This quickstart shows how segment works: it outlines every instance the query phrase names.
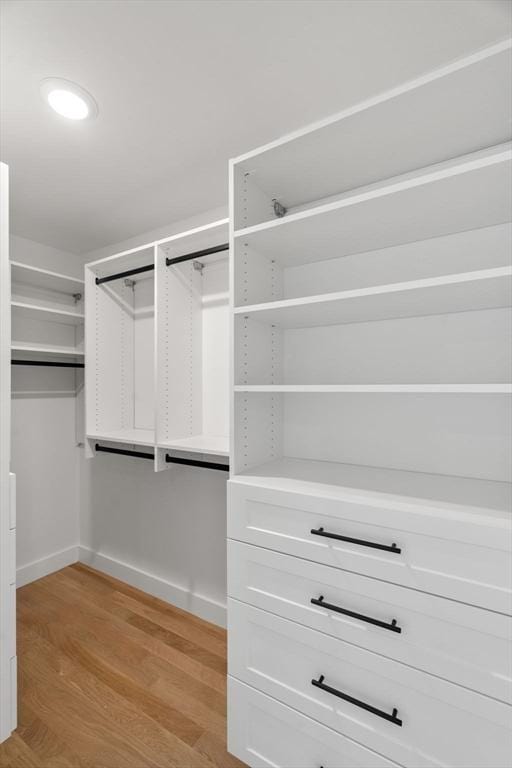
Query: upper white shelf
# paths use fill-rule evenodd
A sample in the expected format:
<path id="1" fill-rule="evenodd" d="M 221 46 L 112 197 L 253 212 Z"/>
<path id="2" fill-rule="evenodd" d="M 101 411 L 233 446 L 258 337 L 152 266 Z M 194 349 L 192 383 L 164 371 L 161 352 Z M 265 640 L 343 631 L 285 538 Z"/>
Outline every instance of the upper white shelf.
<path id="1" fill-rule="evenodd" d="M 48 321 L 72 325 L 83 324 L 85 315 L 77 312 L 55 309 L 35 304 L 13 301 L 11 304 L 11 308 L 16 311 L 19 316 L 23 316 L 38 321 Z"/>
<path id="2" fill-rule="evenodd" d="M 511 140 L 511 93 L 508 85 L 511 71 L 511 40 L 506 40 L 365 101 L 328 118 L 237 158 L 233 162 L 241 174 L 248 173 L 256 186 L 270 198 L 277 197 L 288 209 L 417 169 Z"/>
<path id="3" fill-rule="evenodd" d="M 345 256 L 507 222 L 512 219 L 512 152 L 509 144 L 452 162 L 368 189 L 316 207 L 235 232 L 235 241 L 285 266 L 290 266 Z"/>
<path id="4" fill-rule="evenodd" d="M 72 277 L 51 271 L 14 261 L 11 261 L 11 278 L 13 282 L 24 283 L 39 288 L 73 295 L 78 293 L 83 294 L 84 288 L 84 280 Z"/>
<path id="5" fill-rule="evenodd" d="M 212 454 L 222 456 L 229 456 L 229 439 L 225 436 L 198 435 L 190 437 L 174 440 L 158 442 L 158 447 L 170 450 L 185 452 L 204 454 Z"/>
<path id="6" fill-rule="evenodd" d="M 440 314 L 512 306 L 512 267 L 497 267 L 488 269 L 392 284 L 279 301 L 236 308 L 234 314 L 283 328 L 298 328 L 436 314 Z"/>

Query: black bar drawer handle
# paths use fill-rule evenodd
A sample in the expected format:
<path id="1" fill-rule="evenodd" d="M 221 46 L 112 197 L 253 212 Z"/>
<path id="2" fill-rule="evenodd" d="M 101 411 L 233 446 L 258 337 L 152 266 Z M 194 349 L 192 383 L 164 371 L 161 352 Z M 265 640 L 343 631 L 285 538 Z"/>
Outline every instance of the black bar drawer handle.
<path id="1" fill-rule="evenodd" d="M 329 603 L 324 602 L 324 598 L 322 594 L 319 598 L 312 598 L 310 603 L 327 609 L 362 621 L 388 630 L 397 633 L 401 633 L 402 629 L 397 624 L 396 618 L 389 623 L 348 610 Z"/>
<path id="2" fill-rule="evenodd" d="M 347 542 L 363 546 L 395 553 L 400 554 L 402 550 L 394 543 L 390 545 L 386 545 L 359 539 L 349 537 L 325 531 L 323 527 L 319 527 L 318 529 L 311 529 L 311 534 L 333 539 Z"/>
<path id="3" fill-rule="evenodd" d="M 313 679 L 311 682 L 313 686 L 317 687 L 331 694 L 374 714 L 392 723 L 401 727 L 403 724 L 402 720 L 397 717 L 398 711 L 395 707 L 390 715 L 386 712 L 366 703 L 327 685 L 323 682 L 325 678 L 322 674 L 318 680 Z"/>

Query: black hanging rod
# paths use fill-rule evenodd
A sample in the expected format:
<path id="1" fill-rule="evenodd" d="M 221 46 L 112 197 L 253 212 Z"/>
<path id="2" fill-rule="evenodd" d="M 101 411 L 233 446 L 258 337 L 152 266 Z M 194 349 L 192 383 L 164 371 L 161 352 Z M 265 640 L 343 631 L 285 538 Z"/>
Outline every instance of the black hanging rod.
<path id="1" fill-rule="evenodd" d="M 182 256 L 172 258 L 166 257 L 166 266 L 170 266 L 170 265 L 207 256 L 213 254 L 224 251 L 229 250 L 229 244 L 225 243 L 220 245 L 193 252 Z"/>
<path id="2" fill-rule="evenodd" d="M 95 447 L 96 452 L 102 452 L 119 455 L 124 455 L 138 458 L 149 459 L 154 460 L 154 454 L 131 450 L 118 448 L 114 448 L 100 445 L 96 442 Z"/>
<path id="3" fill-rule="evenodd" d="M 225 471 L 229 471 L 229 464 L 225 464 L 214 462 L 209 462 L 193 459 L 187 459 L 175 457 L 166 454 L 165 459 L 166 463 L 174 463 L 182 465 Z"/>
<path id="4" fill-rule="evenodd" d="M 11 365 L 30 366 L 58 367 L 67 368 L 83 368 L 85 367 L 84 363 L 72 362 L 43 361 L 37 360 L 27 360 L 15 359 L 11 361 Z"/>
<path id="5" fill-rule="evenodd" d="M 96 277 L 95 282 L 97 286 L 104 283 L 122 278 L 126 278 L 136 274 L 154 270 L 154 264 L 150 264 L 145 266 L 122 272 L 100 278 Z"/>

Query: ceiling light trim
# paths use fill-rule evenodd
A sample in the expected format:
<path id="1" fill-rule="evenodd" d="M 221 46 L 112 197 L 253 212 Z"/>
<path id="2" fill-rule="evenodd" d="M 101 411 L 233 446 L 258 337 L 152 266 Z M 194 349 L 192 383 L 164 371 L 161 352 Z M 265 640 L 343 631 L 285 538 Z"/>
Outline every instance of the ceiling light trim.
<path id="1" fill-rule="evenodd" d="M 42 80 L 40 88 L 43 98 L 48 107 L 61 116 L 73 122 L 81 122 L 94 119 L 98 114 L 99 110 L 96 101 L 88 91 L 81 86 L 74 82 L 63 78 L 49 77 Z M 87 108 L 87 114 L 83 115 L 79 114 L 73 115 L 60 110 L 55 104 L 50 101 L 51 95 L 59 91 L 63 91 L 69 93 L 83 101 Z"/>

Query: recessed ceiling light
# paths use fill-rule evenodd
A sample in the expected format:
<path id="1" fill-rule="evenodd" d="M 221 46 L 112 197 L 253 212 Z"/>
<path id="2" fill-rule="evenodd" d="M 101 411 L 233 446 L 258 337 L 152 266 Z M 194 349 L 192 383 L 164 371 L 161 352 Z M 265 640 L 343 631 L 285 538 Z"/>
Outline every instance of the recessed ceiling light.
<path id="1" fill-rule="evenodd" d="M 92 96 L 84 89 L 76 83 L 60 78 L 45 78 L 41 84 L 41 92 L 45 100 L 53 110 L 62 116 L 72 120 L 79 120 L 90 119 L 96 116 L 98 112 L 98 108 L 96 103 Z"/>

